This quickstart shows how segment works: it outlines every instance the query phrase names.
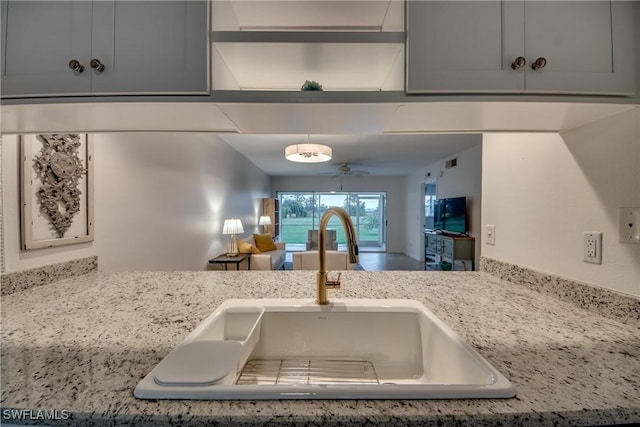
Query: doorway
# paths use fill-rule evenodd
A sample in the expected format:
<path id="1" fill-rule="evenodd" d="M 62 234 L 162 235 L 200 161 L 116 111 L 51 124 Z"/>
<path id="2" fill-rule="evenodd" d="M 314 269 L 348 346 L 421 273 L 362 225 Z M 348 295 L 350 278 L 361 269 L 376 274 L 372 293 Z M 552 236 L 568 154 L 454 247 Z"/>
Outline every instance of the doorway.
<path id="1" fill-rule="evenodd" d="M 421 192 L 424 196 L 423 213 L 422 217 L 423 219 L 420 241 L 423 249 L 422 253 L 425 269 L 435 269 L 436 259 L 435 255 L 433 255 L 432 251 L 427 251 L 426 231 L 432 231 L 435 227 L 434 223 L 435 213 L 435 204 L 437 191 L 436 190 L 436 180 L 432 180 L 424 183 L 423 187 L 425 191 Z"/>
<path id="2" fill-rule="evenodd" d="M 424 183 L 424 218 L 423 227 L 425 231 L 434 229 L 434 211 L 436 196 L 436 180 L 429 182 Z"/>

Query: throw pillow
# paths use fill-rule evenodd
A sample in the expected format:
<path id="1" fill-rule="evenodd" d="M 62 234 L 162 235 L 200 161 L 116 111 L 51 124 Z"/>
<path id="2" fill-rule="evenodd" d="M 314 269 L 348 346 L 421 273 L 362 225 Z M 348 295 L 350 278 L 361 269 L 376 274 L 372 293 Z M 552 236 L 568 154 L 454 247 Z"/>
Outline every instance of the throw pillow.
<path id="1" fill-rule="evenodd" d="M 243 240 L 237 240 L 237 244 L 239 253 L 249 253 L 256 254 L 261 252 L 258 248 L 250 243 Z"/>
<path id="2" fill-rule="evenodd" d="M 256 247 L 262 252 L 266 252 L 274 250 L 277 250 L 277 246 L 275 244 L 271 235 L 269 234 L 253 234 L 254 239 L 256 243 Z"/>

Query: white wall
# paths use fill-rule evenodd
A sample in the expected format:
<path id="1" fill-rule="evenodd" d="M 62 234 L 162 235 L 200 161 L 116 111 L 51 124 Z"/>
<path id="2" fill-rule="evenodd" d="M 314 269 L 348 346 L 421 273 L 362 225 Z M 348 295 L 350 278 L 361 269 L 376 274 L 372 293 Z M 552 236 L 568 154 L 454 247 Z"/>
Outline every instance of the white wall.
<path id="1" fill-rule="evenodd" d="M 635 295 L 640 295 L 640 245 L 618 243 L 618 208 L 624 206 L 640 206 L 640 108 L 562 134 L 485 134 L 483 141 L 483 161 L 482 222 L 496 226 L 496 246 L 482 244 L 482 255 L 545 272 Z M 583 263 L 583 234 L 586 230 L 603 232 L 603 254 L 602 265 Z"/>
<path id="2" fill-rule="evenodd" d="M 257 221 L 261 211 L 261 198 L 270 195 L 269 177 L 213 134 L 181 133 L 113 133 L 94 135 L 95 167 L 95 239 L 93 243 L 22 252 L 19 247 L 18 161 L 17 138 L 13 136 L 3 136 L 3 189 L 2 193 L 4 214 L 6 271 L 11 272 L 78 258 L 97 255 L 100 270 L 109 271 L 140 270 L 205 270 L 208 259 L 224 251 L 229 237 L 221 235 L 223 220 L 227 217 L 241 217 L 247 234 L 257 230 Z"/>
<path id="3" fill-rule="evenodd" d="M 387 253 L 405 253 L 405 228 L 404 219 L 405 195 L 405 177 L 348 176 L 343 178 L 342 182 L 344 191 L 361 192 L 373 191 L 387 193 Z M 273 197 L 279 191 L 328 191 L 340 189 L 340 182 L 339 178 L 320 176 L 299 176 L 293 177 L 286 176 L 282 177 L 272 177 L 271 184 Z"/>
<path id="4" fill-rule="evenodd" d="M 467 226 L 469 235 L 476 238 L 476 253 L 475 268 L 477 268 L 480 251 L 481 224 L 482 160 L 482 151 L 481 136 L 478 134 L 478 144 L 471 148 L 446 158 L 415 171 L 408 176 L 406 182 L 407 204 L 405 216 L 406 228 L 407 254 L 416 259 L 422 260 L 424 256 L 423 214 L 424 210 L 424 191 L 423 184 L 428 180 L 436 179 L 436 198 L 458 197 L 467 196 Z M 446 160 L 457 157 L 457 167 L 445 169 Z M 427 174 L 431 175 L 427 179 Z"/>
<path id="5" fill-rule="evenodd" d="M 640 51 L 640 1 L 634 1 L 635 19 L 635 23 L 634 27 L 635 31 L 635 50 L 636 52 Z M 636 54 L 636 91 L 635 98 L 640 99 L 640 55 Z"/>

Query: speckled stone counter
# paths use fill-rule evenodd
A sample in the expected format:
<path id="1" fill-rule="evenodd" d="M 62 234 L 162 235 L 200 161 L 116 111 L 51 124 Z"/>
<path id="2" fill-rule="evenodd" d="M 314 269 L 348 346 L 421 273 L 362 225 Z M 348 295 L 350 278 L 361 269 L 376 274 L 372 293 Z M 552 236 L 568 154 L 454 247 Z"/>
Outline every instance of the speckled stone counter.
<path id="1" fill-rule="evenodd" d="M 409 298 L 421 301 L 517 386 L 517 398 L 501 400 L 420 400 L 152 401 L 136 400 L 131 393 L 137 383 L 177 344 L 224 300 L 231 298 L 314 298 L 314 271 L 305 272 L 191 272 L 91 273 L 2 297 L 1 402 L 0 421 L 62 425 L 131 425 L 135 426 L 202 425 L 457 425 L 480 426 L 601 425 L 640 422 L 640 330 L 636 324 L 626 324 L 481 272 L 344 272 L 342 289 L 329 292 L 333 298 Z M 36 411 L 57 410 L 57 421 L 44 421 Z"/>
<path id="2" fill-rule="evenodd" d="M 35 286 L 42 286 L 60 280 L 96 271 L 98 262 L 97 257 L 93 256 L 59 263 L 17 272 L 5 273 L 0 275 L 0 295 L 5 296 L 15 292 L 24 291 Z"/>

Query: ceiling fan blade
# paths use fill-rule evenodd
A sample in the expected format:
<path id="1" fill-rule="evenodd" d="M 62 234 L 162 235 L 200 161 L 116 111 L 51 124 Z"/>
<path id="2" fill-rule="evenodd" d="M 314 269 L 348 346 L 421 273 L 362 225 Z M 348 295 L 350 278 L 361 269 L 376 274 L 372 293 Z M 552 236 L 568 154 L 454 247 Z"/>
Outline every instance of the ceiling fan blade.
<path id="1" fill-rule="evenodd" d="M 333 178 L 337 177 L 350 176 L 354 176 L 369 175 L 370 172 L 363 170 L 354 170 L 349 167 L 345 162 L 339 166 L 335 172 L 327 172 L 316 174 L 322 176 L 330 176 Z"/>
<path id="2" fill-rule="evenodd" d="M 362 170 L 352 170 L 350 173 L 350 175 L 355 176 L 369 175 L 370 173 L 370 172 Z"/>

